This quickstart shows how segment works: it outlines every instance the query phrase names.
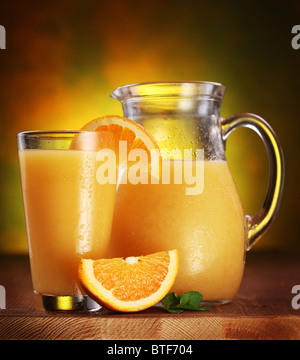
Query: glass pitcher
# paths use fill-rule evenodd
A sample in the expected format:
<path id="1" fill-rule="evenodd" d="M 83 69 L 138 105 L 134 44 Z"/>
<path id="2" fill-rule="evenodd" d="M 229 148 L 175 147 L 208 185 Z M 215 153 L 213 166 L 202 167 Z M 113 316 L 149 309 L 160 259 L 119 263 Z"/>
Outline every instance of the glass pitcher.
<path id="1" fill-rule="evenodd" d="M 173 171 L 176 165 L 190 161 L 193 165 L 201 163 L 204 170 L 204 187 L 200 194 L 187 195 L 185 191 L 188 183 L 175 184 L 175 180 L 168 185 L 160 184 L 120 184 L 117 193 L 111 243 L 111 256 L 137 256 L 164 250 L 178 249 L 179 257 L 179 272 L 172 290 L 180 295 L 187 291 L 198 291 L 204 295 L 204 302 L 212 305 L 227 303 L 235 296 L 239 288 L 243 275 L 246 251 L 250 249 L 266 231 L 274 219 L 278 209 L 283 188 L 284 170 L 283 153 L 275 133 L 267 123 L 259 116 L 247 113 L 233 115 L 225 119 L 220 118 L 220 110 L 225 88 L 222 84 L 207 82 L 165 82 L 161 83 L 144 83 L 122 86 L 112 92 L 111 97 L 121 101 L 125 118 L 129 118 L 142 125 L 150 132 L 157 142 L 161 151 L 163 162 L 168 160 Z M 251 128 L 257 132 L 264 142 L 268 153 L 270 169 L 269 187 L 264 204 L 258 214 L 251 216 L 245 214 L 233 179 L 225 157 L 225 147 L 226 139 L 233 130 L 241 126 Z M 192 157 L 186 160 L 173 149 L 192 149 Z M 204 149 L 204 155 L 202 159 L 197 158 L 197 149 Z"/>

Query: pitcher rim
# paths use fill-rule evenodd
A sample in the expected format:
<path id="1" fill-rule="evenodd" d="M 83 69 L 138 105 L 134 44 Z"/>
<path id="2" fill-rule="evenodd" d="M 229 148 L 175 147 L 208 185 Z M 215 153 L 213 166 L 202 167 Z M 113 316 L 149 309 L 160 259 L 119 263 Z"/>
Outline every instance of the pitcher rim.
<path id="1" fill-rule="evenodd" d="M 175 96 L 199 97 L 204 96 L 211 97 L 219 99 L 223 99 L 226 87 L 222 84 L 218 82 L 204 81 L 155 81 L 151 82 L 144 82 L 128 84 L 120 86 L 111 92 L 110 97 L 117 100 L 122 101 L 126 101 L 126 100 L 144 97 L 158 97 L 162 96 L 166 97 Z M 151 85 L 152 87 L 157 86 L 156 93 L 150 92 L 147 93 L 147 86 L 150 90 Z M 160 91 L 164 87 L 169 87 L 169 93 L 164 92 Z M 141 91 L 142 88 L 145 91 Z"/>

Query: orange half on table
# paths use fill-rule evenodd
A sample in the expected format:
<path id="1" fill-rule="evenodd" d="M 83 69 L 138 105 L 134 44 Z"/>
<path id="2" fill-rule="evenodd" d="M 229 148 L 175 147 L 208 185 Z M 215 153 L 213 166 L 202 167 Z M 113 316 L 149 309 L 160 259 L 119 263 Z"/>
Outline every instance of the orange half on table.
<path id="1" fill-rule="evenodd" d="M 158 303 L 170 290 L 174 282 L 178 272 L 178 253 L 176 249 L 169 251 L 164 251 L 144 256 L 136 257 L 119 258 L 92 260 L 90 259 L 81 259 L 78 273 L 81 284 L 88 294 L 95 300 L 102 305 L 112 310 L 124 312 L 134 312 L 146 309 Z"/>

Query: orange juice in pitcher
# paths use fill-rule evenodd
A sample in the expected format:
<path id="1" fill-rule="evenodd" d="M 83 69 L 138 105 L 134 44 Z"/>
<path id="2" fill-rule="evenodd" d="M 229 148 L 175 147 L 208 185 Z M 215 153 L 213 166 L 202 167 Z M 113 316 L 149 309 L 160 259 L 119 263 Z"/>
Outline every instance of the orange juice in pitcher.
<path id="1" fill-rule="evenodd" d="M 242 114 L 234 115 L 224 120 L 220 118 L 220 110 L 225 88 L 222 84 L 203 82 L 174 82 L 172 83 L 146 83 L 123 86 L 116 89 L 110 96 L 122 102 L 124 116 L 142 125 L 150 132 L 157 142 L 161 151 L 162 161 L 162 170 L 168 162 L 171 176 L 168 184 L 161 177 L 155 182 L 133 184 L 120 181 L 117 190 L 110 248 L 110 256 L 136 256 L 159 251 L 177 248 L 179 257 L 179 271 L 172 290 L 182 295 L 185 291 L 198 291 L 203 294 L 204 302 L 211 304 L 220 304 L 228 302 L 236 295 L 242 279 L 245 259 L 245 251 L 250 249 L 268 228 L 277 213 L 282 191 L 284 170 L 282 150 L 274 132 L 264 120 L 254 114 Z M 268 150 L 270 165 L 270 177 L 269 190 L 263 206 L 259 213 L 254 216 L 245 215 L 238 192 L 225 157 L 225 142 L 230 132 L 240 126 L 246 126 L 255 129 L 263 139 Z M 190 191 L 194 175 L 187 175 L 184 170 L 187 164 L 192 164 L 192 169 L 201 164 L 203 171 L 203 186 L 200 192 Z M 192 158 L 187 160 L 182 155 L 187 148 L 192 151 Z M 197 159 L 197 152 L 201 148 L 204 153 L 203 159 Z M 181 156 L 171 156 L 176 148 L 180 151 Z M 181 175 L 182 183 L 177 180 Z"/>
<path id="2" fill-rule="evenodd" d="M 136 256 L 166 249 L 177 248 L 179 252 L 179 272 L 172 290 L 181 295 L 187 290 L 197 290 L 205 295 L 205 298 L 212 300 L 222 300 L 231 299 L 236 293 L 242 278 L 244 266 L 245 226 L 245 215 L 227 163 L 223 161 L 204 161 L 204 190 L 199 194 L 195 193 L 187 194 L 187 189 L 191 189 L 191 181 L 184 175 L 182 184 L 173 183 L 176 176 L 176 163 L 182 160 L 173 160 L 170 162 L 171 174 L 175 174 L 169 184 L 120 184 L 117 193 L 111 242 L 111 255 L 119 257 Z M 179 171 L 184 169 L 183 163 Z M 183 160 L 187 162 L 192 160 Z"/>

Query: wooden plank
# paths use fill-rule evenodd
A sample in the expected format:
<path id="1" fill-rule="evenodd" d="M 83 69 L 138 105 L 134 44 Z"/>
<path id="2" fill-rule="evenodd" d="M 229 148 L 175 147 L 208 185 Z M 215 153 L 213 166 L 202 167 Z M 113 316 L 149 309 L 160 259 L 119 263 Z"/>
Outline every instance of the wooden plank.
<path id="1" fill-rule="evenodd" d="M 80 340 L 87 339 L 118 340 L 192 340 L 202 339 L 213 340 L 222 339 L 222 320 L 218 317 L 207 317 L 191 316 L 178 318 L 173 315 L 169 316 L 122 316 L 124 315 L 103 317 L 99 316 L 72 316 L 68 315 L 64 316 L 42 316 L 12 315 L 10 316 L 0 316 L 0 339 L 4 340 L 8 339 L 13 340 L 52 339 L 50 340 L 76 339 Z"/>
<path id="2" fill-rule="evenodd" d="M 95 317 L 89 318 L 85 317 L 59 316 L 0 316 L 0 340 L 41 340 L 45 339 L 54 340 L 85 340 L 89 339 L 116 340 L 219 340 L 223 339 L 232 340 L 300 340 L 300 317 L 298 316 L 256 318 L 252 317 L 201 317 L 197 316 L 187 317 L 141 317 Z"/>
<path id="3" fill-rule="evenodd" d="M 204 313 L 186 312 L 182 314 L 168 314 L 159 307 L 153 307 L 140 313 L 130 314 L 120 314 L 108 311 L 103 311 L 92 313 L 53 313 L 41 311 L 36 309 L 32 290 L 28 258 L 19 257 L 0 257 L 0 285 L 4 285 L 7 293 L 7 310 L 0 310 L 0 339 L 82 339 L 137 340 L 141 339 L 154 340 L 190 340 L 213 339 L 275 339 L 289 340 L 300 339 L 300 310 L 294 310 L 291 305 L 292 296 L 291 291 L 293 286 L 300 283 L 300 264 L 298 255 L 281 256 L 270 254 L 254 254 L 247 262 L 244 278 L 238 295 L 231 304 L 215 307 Z"/>
<path id="4" fill-rule="evenodd" d="M 207 316 L 202 314 L 200 315 L 193 314 L 191 317 L 163 317 L 161 320 L 161 334 L 160 339 L 163 340 L 221 340 L 223 331 L 222 330 L 222 321 L 221 317 L 215 316 Z"/>
<path id="5" fill-rule="evenodd" d="M 268 316 L 266 317 L 252 317 L 226 318 L 223 319 L 223 331 L 222 338 L 229 340 L 300 340 L 300 316 Z"/>

